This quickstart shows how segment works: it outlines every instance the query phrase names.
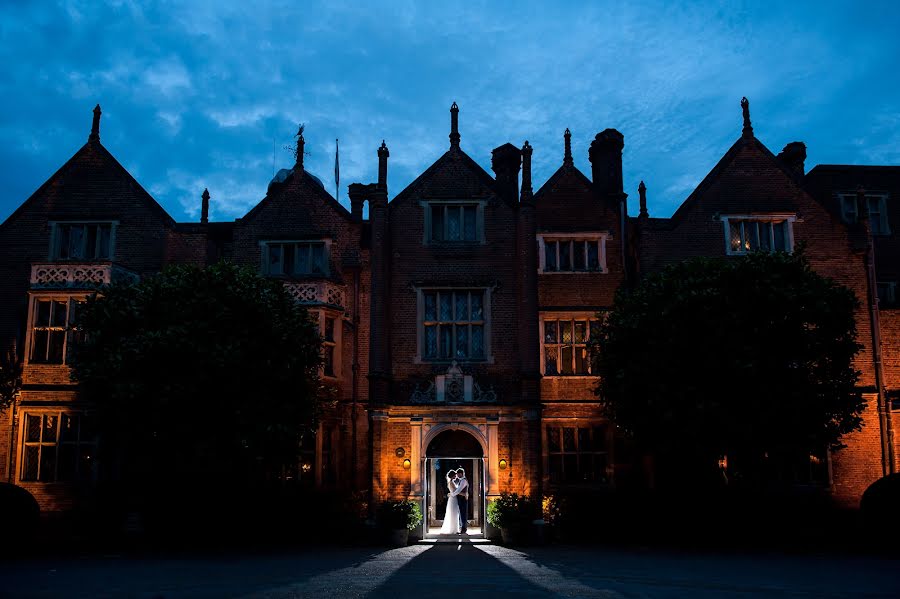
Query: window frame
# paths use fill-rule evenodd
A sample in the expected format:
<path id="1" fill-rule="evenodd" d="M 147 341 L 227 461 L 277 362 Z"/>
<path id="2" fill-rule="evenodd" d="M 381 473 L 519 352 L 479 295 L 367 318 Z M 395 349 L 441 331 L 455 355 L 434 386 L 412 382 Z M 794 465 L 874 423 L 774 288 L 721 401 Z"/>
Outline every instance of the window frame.
<path id="1" fill-rule="evenodd" d="M 341 356 L 342 352 L 343 316 L 341 312 L 326 308 L 311 308 L 307 311 L 316 323 L 317 329 L 322 341 L 322 363 L 319 368 L 319 373 L 322 378 L 333 380 L 340 379 L 342 374 L 342 361 Z M 327 348 L 331 348 L 332 354 L 332 371 L 329 375 L 327 371 L 326 354 Z M 332 337 L 330 341 L 326 336 L 327 325 L 329 320 L 333 321 Z"/>
<path id="2" fill-rule="evenodd" d="M 264 240 L 259 242 L 260 248 L 260 254 L 261 272 L 264 276 L 288 279 L 299 278 L 326 278 L 331 275 L 330 258 L 331 260 L 332 238 L 314 238 L 312 239 L 284 239 Z M 324 268 L 323 273 L 300 273 L 296 272 L 290 273 L 270 273 L 269 251 L 271 246 L 280 245 L 300 245 L 302 244 L 310 246 L 317 244 L 324 244 L 324 251 L 323 262 Z M 297 248 L 294 247 L 294 264 L 297 265 Z M 311 246 L 309 250 L 310 267 L 312 265 Z M 284 259 L 283 254 L 281 260 L 283 271 Z"/>
<path id="3" fill-rule="evenodd" d="M 586 378 L 595 379 L 599 376 L 592 373 L 592 361 L 589 349 L 591 336 L 591 323 L 595 322 L 599 324 L 602 319 L 597 317 L 596 312 L 541 312 L 539 316 L 539 325 L 540 371 L 543 377 L 550 378 Z M 562 343 L 561 334 L 557 330 L 557 342 L 546 344 L 545 321 L 568 321 L 572 323 L 572 342 L 567 344 Z M 557 374 L 547 374 L 546 355 L 546 349 L 548 345 L 557 347 Z M 573 347 L 572 358 L 572 373 L 568 374 L 561 372 L 562 353 L 564 344 Z M 584 346 L 586 353 L 585 358 L 588 368 L 588 373 L 575 373 L 576 356 L 575 349 Z M 586 322 L 586 336 L 584 343 L 575 343 L 575 322 Z"/>
<path id="4" fill-rule="evenodd" d="M 91 445 L 95 459 L 98 446 L 98 438 L 96 434 L 89 440 L 81 439 L 82 418 L 95 418 L 94 414 L 89 411 L 58 409 L 33 409 L 29 408 L 21 411 L 18 417 L 19 425 L 17 452 L 16 482 L 27 484 L 75 484 L 87 482 L 95 482 L 97 477 L 97 470 L 94 466 L 86 477 L 79 476 L 80 464 L 80 447 Z M 76 450 L 74 477 L 70 479 L 59 479 L 60 450 L 63 445 L 74 446 Z M 74 440 L 62 441 L 62 422 L 64 416 L 79 418 L 78 437 Z M 25 478 L 26 459 L 26 448 L 38 446 L 36 479 Z M 43 451 L 52 449 L 55 453 L 54 460 L 54 470 L 52 478 L 48 480 L 41 480 L 42 457 Z M 27 441 L 27 430 L 29 417 L 36 417 L 41 419 L 41 433 L 38 441 Z M 55 440 L 49 442 L 44 440 L 44 423 L 47 416 L 56 417 L 55 432 Z"/>
<path id="5" fill-rule="evenodd" d="M 116 238 L 116 231 L 119 224 L 119 220 L 55 220 L 48 223 L 51 229 L 50 234 L 50 242 L 47 256 L 48 262 L 61 263 L 111 262 L 115 260 Z M 60 226 L 76 226 L 78 225 L 86 227 L 92 225 L 110 225 L 108 257 L 102 258 L 90 257 L 74 258 L 58 258 L 61 237 Z M 94 244 L 101 243 L 98 235 Z M 84 235 L 84 242 L 86 246 L 88 236 Z M 97 249 L 95 245 L 95 254 Z"/>
<path id="6" fill-rule="evenodd" d="M 785 251 L 788 253 L 793 253 L 795 248 L 794 223 L 798 220 L 796 214 L 790 213 L 768 213 L 764 214 L 732 214 L 720 216 L 723 226 L 725 250 L 727 256 L 745 256 L 755 251 L 764 251 L 762 250 L 733 250 L 731 246 L 731 234 L 730 229 L 731 221 L 746 221 L 774 223 L 786 222 L 787 239 L 785 241 Z M 778 250 L 770 249 L 774 247 L 774 242 L 767 252 L 772 253 Z M 773 236 L 772 243 L 774 240 L 774 225 L 773 228 Z"/>
<path id="7" fill-rule="evenodd" d="M 494 363 L 491 346 L 491 299 L 493 288 L 485 286 L 427 286 L 429 287 L 415 287 L 416 296 L 417 314 L 416 322 L 417 326 L 417 333 L 416 354 L 414 358 L 414 364 L 449 364 L 454 361 L 465 363 Z M 482 291 L 482 303 L 483 317 L 481 321 L 466 320 L 459 323 L 470 325 L 480 323 L 483 329 L 484 356 L 480 358 L 470 358 L 460 359 L 452 356 L 448 358 L 437 357 L 433 359 L 425 357 L 425 294 L 433 292 L 439 293 L 444 292 L 458 293 L 463 292 L 471 293 Z M 455 347 L 456 339 L 456 321 L 443 321 L 439 318 L 433 322 L 439 326 L 444 323 L 453 325 L 454 334 L 450 336 Z M 471 345 L 471 333 L 468 341 Z M 469 305 L 471 310 L 471 299 L 469 299 Z M 439 305 L 435 309 L 439 311 Z"/>
<path id="8" fill-rule="evenodd" d="M 551 275 L 598 274 L 608 274 L 607 259 L 607 241 L 613 237 L 608 231 L 595 231 L 593 232 L 563 233 L 541 233 L 536 236 L 538 244 L 538 273 Z M 586 244 L 584 249 L 585 255 L 585 268 L 577 270 L 573 268 L 569 270 L 559 270 L 559 250 L 557 245 L 557 270 L 546 270 L 547 243 L 554 243 L 567 241 L 573 244 L 573 252 L 575 243 L 586 243 L 594 242 L 598 244 L 598 252 L 599 270 L 591 270 L 587 268 L 588 261 Z M 570 261 L 574 266 L 574 254 L 570 254 Z"/>
<path id="9" fill-rule="evenodd" d="M 864 194 L 867 200 L 870 217 L 872 212 L 871 202 L 877 199 L 878 207 L 877 213 L 879 223 L 877 232 L 873 229 L 872 236 L 890 236 L 892 233 L 888 218 L 887 205 L 888 193 L 883 192 L 869 193 Z M 858 209 L 856 193 L 841 193 L 837 194 L 839 199 L 841 218 L 845 224 L 854 224 L 858 223 Z M 848 207 L 852 207 L 852 210 L 847 210 Z"/>
<path id="10" fill-rule="evenodd" d="M 879 309 L 890 309 L 898 306 L 897 293 L 898 281 L 876 281 L 876 291 L 878 298 L 878 303 Z M 883 295 L 881 289 L 886 287 L 887 293 Z"/>
<path id="11" fill-rule="evenodd" d="M 609 421 L 586 421 L 575 419 L 558 420 L 554 419 L 542 421 L 542 440 L 546 449 L 544 453 L 547 483 L 555 488 L 568 485 L 592 485 L 605 486 L 613 484 L 613 428 Z M 565 480 L 565 459 L 566 455 L 575 455 L 576 473 L 581 472 L 581 466 L 582 456 L 590 455 L 595 456 L 601 456 L 605 457 L 605 467 L 602 473 L 595 470 L 595 474 L 600 474 L 602 478 L 591 481 L 579 480 Z M 579 447 L 580 443 L 578 429 L 588 429 L 593 450 L 583 450 Z M 564 429 L 573 429 L 575 449 L 569 452 L 565 449 Z M 561 471 L 559 480 L 553 481 L 553 460 L 554 456 L 560 456 Z M 559 447 L 557 451 L 551 451 L 549 428 L 557 431 L 559 442 Z M 597 429 L 603 429 L 602 445 L 598 444 L 593 435 Z"/>
<path id="12" fill-rule="evenodd" d="M 71 337 L 79 330 L 72 325 L 72 302 L 83 303 L 88 299 L 86 294 L 64 294 L 54 293 L 40 294 L 30 293 L 29 298 L 29 305 L 25 363 L 43 366 L 67 366 L 72 344 Z M 33 357 L 35 348 L 37 330 L 44 330 L 48 332 L 47 347 L 45 354 L 49 354 L 50 338 L 50 333 L 54 331 L 63 331 L 62 361 L 58 362 L 46 360 L 35 361 Z M 61 302 L 66 301 L 65 326 L 61 327 L 52 325 L 53 320 L 52 315 L 54 308 L 53 302 Z M 36 325 L 38 313 L 38 304 L 43 301 L 51 302 L 51 314 L 48 326 Z"/>
<path id="13" fill-rule="evenodd" d="M 487 200 L 471 199 L 432 199 L 419 201 L 423 209 L 423 246 L 451 246 L 482 245 L 486 243 L 484 220 L 484 211 Z M 438 206 L 444 206 L 444 225 L 445 231 L 447 226 L 446 209 L 456 206 L 462 207 L 469 206 L 475 206 L 475 240 L 461 240 L 438 240 L 432 239 L 432 208 Z"/>

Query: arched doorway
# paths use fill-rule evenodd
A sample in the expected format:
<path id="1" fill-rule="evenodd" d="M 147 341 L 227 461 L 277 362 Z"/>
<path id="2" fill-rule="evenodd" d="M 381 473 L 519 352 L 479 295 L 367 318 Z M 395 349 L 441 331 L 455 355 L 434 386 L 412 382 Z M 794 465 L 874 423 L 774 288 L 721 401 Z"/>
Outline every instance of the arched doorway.
<path id="1" fill-rule="evenodd" d="M 484 448 L 481 441 L 472 433 L 460 428 L 448 428 L 434 434 L 425 450 L 426 508 L 426 534 L 436 532 L 442 526 L 448 498 L 446 476 L 449 471 L 461 468 L 465 469 L 470 488 L 467 519 L 470 533 L 482 533 L 484 518 L 484 478 Z"/>

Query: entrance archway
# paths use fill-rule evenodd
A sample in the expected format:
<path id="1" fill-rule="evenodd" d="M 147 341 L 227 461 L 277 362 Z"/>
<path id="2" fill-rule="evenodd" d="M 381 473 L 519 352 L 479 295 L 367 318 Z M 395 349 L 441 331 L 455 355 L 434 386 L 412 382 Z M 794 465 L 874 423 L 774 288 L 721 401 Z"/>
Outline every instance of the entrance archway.
<path id="1" fill-rule="evenodd" d="M 481 439 L 463 428 L 448 428 L 437 431 L 428 442 L 425 452 L 425 502 L 427 514 L 425 520 L 425 530 L 427 534 L 436 532 L 442 526 L 448 498 L 446 476 L 449 471 L 461 468 L 465 469 L 470 488 L 467 519 L 470 531 L 480 533 L 483 529 L 485 508 L 484 503 L 485 492 L 484 451 Z"/>

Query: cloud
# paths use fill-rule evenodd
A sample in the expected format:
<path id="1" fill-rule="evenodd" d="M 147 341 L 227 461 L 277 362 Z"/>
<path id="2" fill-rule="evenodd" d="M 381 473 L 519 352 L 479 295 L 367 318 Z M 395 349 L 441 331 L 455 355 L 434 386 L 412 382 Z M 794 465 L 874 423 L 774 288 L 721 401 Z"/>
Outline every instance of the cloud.
<path id="1" fill-rule="evenodd" d="M 508 141 L 518 146 L 527 138 L 535 149 L 532 175 L 538 188 L 562 163 L 562 130 L 571 127 L 576 166 L 589 175 L 588 146 L 595 133 L 612 126 L 625 134 L 624 169 L 626 191 L 634 197 L 639 180 L 646 181 L 652 214 L 670 215 L 740 134 L 740 96 L 749 96 L 756 134 L 774 151 L 797 138 L 808 142 L 810 167 L 816 162 L 898 162 L 897 113 L 890 101 L 900 90 L 900 82 L 883 74 L 900 70 L 900 43 L 890 24 L 898 22 L 898 8 L 841 6 L 801 1 L 766 7 L 712 1 L 696 3 L 486 3 L 432 6 L 410 1 L 364 7 L 343 0 L 254 4 L 211 2 L 68 2 L 0 5 L 0 58 L 5 66 L 0 78 L 0 131 L 9 142 L 1 175 L 0 221 L 10 213 L 86 140 L 93 104 L 103 104 L 102 141 L 176 219 L 196 219 L 202 187 L 210 187 L 215 219 L 238 218 L 263 197 L 273 171 L 294 163 L 287 149 L 299 122 L 307 123 L 307 165 L 333 194 L 334 138 L 341 142 L 341 201 L 346 202 L 346 184 L 374 180 L 381 139 L 390 146 L 389 186 L 394 196 L 449 147 L 449 103 L 458 101 L 463 148 L 488 171 L 491 149 Z"/>

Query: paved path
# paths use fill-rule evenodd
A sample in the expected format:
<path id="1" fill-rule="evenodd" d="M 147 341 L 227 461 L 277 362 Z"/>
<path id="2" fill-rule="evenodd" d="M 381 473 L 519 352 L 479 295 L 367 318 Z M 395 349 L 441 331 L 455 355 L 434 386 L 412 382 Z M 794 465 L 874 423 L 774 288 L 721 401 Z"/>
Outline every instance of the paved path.
<path id="1" fill-rule="evenodd" d="M 900 560 L 884 558 L 764 554 L 726 555 L 551 546 L 516 550 L 493 545 L 435 544 L 393 549 L 322 549 L 270 555 L 164 558 L 102 557 L 0 561 L 0 597 L 134 597 L 142 599 L 202 597 L 231 597 L 269 599 L 304 597 L 488 597 L 506 594 L 529 597 L 605 597 L 610 598 L 675 597 L 702 598 L 789 597 L 900 597 Z"/>

